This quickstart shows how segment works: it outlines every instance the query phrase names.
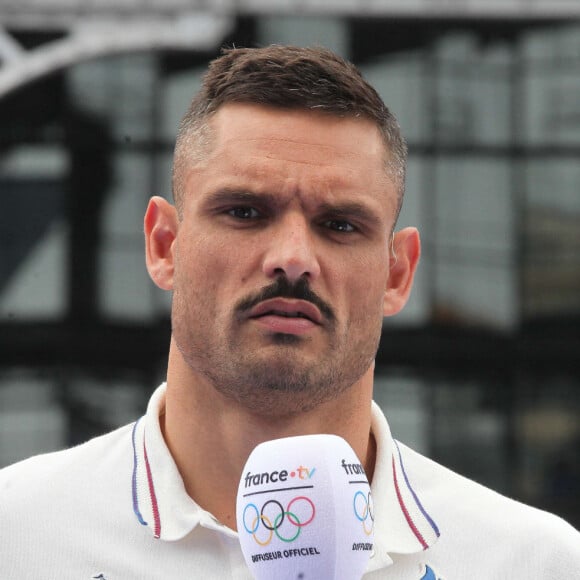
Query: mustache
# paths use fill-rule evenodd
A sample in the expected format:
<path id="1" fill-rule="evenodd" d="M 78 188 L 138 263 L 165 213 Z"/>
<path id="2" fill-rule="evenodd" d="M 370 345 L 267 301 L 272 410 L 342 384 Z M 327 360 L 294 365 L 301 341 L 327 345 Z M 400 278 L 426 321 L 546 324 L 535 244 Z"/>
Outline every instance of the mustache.
<path id="1" fill-rule="evenodd" d="M 298 299 L 310 302 L 318 308 L 325 319 L 330 322 L 334 322 L 336 318 L 334 311 L 330 305 L 312 291 L 306 278 L 300 278 L 293 284 L 288 280 L 286 276 L 280 276 L 271 284 L 263 288 L 257 293 L 242 300 L 236 305 L 235 310 L 237 313 L 242 314 L 265 300 L 276 298 L 289 298 Z"/>

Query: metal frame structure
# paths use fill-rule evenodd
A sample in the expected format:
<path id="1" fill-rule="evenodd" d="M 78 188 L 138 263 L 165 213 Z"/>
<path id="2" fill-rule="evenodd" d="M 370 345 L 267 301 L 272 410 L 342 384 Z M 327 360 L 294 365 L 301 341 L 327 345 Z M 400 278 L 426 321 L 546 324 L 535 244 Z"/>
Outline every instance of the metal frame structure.
<path id="1" fill-rule="evenodd" d="M 79 62 L 106 55 L 152 50 L 214 51 L 235 28 L 239 14 L 261 14 L 266 12 L 266 3 L 255 0 L 223 0 L 219 2 L 178 0 L 155 4 L 145 0 L 123 0 L 87 3 L 80 0 L 10 0 L 0 5 L 0 100 L 20 87 Z M 165 356 L 168 327 L 165 321 L 146 328 L 122 324 L 113 327 L 95 320 L 92 328 L 84 328 L 82 345 L 76 338 L 78 329 L 74 318 L 57 323 L 30 322 L 2 322 L 3 332 L 0 336 L 0 366 L 32 362 L 40 367 L 70 363 L 138 369 L 147 374 L 154 360 L 159 361 Z M 540 368 L 555 360 L 565 368 L 579 368 L 580 361 L 573 352 L 580 352 L 580 339 L 574 329 L 551 335 L 548 344 L 542 332 L 527 329 L 506 337 L 493 331 L 439 330 L 435 324 L 431 329 L 391 330 L 398 340 L 384 340 L 390 347 L 379 351 L 378 364 L 438 368 L 453 366 L 457 368 L 485 369 L 491 360 L 507 368 L 526 363 Z M 576 2 L 519 0 L 485 3 L 466 0 L 436 0 L 402 4 L 394 1 L 353 0 L 328 3 L 316 0 L 300 2 L 298 12 L 367 15 L 421 16 L 423 21 L 453 13 L 458 22 L 461 16 L 511 17 L 517 22 L 542 15 L 549 19 L 580 14 L 580 5 Z M 18 32 L 48 28 L 59 32 L 59 38 L 29 50 L 17 41 Z M 114 344 L 130 344 L 136 331 L 140 332 L 139 352 L 119 358 Z M 274 0 L 268 3 L 268 12 L 292 14 L 297 11 L 296 3 Z M 445 145 L 443 150 L 461 155 L 466 152 L 464 146 Z M 151 355 L 143 358 L 143 349 Z M 103 339 L 114 334 L 115 340 Z"/>

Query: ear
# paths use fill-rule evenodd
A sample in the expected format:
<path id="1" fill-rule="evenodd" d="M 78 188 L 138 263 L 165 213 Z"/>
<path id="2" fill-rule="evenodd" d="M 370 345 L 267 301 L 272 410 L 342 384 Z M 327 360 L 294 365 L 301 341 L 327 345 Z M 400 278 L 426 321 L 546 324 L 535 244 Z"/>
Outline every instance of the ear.
<path id="1" fill-rule="evenodd" d="M 408 300 L 412 287 L 414 276 L 420 255 L 420 237 L 416 228 L 409 227 L 397 232 L 393 237 L 387 286 L 384 298 L 384 316 L 393 316 L 402 310 Z"/>
<path id="2" fill-rule="evenodd" d="M 174 258 L 174 242 L 177 236 L 178 224 L 176 209 L 162 197 L 154 196 L 149 202 L 144 219 L 145 242 L 146 252 L 146 264 L 150 276 L 157 286 L 165 290 L 172 290 L 173 286 Z"/>

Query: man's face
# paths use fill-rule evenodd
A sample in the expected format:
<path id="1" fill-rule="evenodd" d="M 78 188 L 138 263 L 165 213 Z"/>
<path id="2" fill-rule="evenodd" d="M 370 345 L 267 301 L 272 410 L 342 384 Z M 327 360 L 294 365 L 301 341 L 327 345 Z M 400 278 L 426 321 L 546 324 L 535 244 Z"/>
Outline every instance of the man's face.
<path id="1" fill-rule="evenodd" d="M 227 104 L 210 121 L 214 137 L 207 158 L 178 177 L 182 180 L 183 210 L 174 246 L 173 307 L 173 337 L 183 358 L 192 371 L 209 379 L 217 390 L 255 411 L 279 416 L 307 410 L 333 398 L 351 386 L 372 366 L 381 331 L 385 293 L 389 276 L 389 237 L 393 224 L 397 195 L 395 186 L 385 172 L 385 148 L 379 132 L 371 121 L 300 111 L 286 111 L 246 104 Z"/>

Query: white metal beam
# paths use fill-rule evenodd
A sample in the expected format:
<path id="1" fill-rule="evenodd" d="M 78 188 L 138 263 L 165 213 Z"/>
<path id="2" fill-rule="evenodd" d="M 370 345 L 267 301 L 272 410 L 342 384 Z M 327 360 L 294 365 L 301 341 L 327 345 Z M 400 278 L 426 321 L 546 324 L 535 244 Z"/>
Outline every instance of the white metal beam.
<path id="1" fill-rule="evenodd" d="M 5 65 L 19 60 L 24 57 L 25 51 L 10 34 L 1 28 L 0 29 L 0 61 Z"/>
<path id="2" fill-rule="evenodd" d="M 125 19 L 121 21 L 102 18 L 79 21 L 65 38 L 41 46 L 31 51 L 24 51 L 7 41 L 2 52 L 1 38 L 9 38 L 4 30 L 0 35 L 0 55 L 8 55 L 0 69 L 0 98 L 22 85 L 78 62 L 110 54 L 166 49 L 187 50 L 212 50 L 219 46 L 223 39 L 233 26 L 233 21 L 231 17 L 205 13 L 183 15 L 171 20 L 167 19 L 163 21 L 146 18 Z"/>

